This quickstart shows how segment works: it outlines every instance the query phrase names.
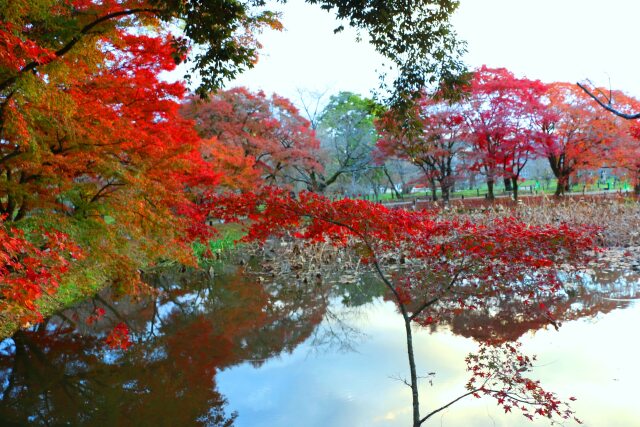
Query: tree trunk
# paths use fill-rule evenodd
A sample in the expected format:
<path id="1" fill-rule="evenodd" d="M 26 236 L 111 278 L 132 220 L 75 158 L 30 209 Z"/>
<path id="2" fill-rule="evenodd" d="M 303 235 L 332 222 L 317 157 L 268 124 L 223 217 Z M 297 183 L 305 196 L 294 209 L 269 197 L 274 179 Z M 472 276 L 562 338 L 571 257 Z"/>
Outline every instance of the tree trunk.
<path id="1" fill-rule="evenodd" d="M 557 197 L 562 197 L 564 193 L 564 185 L 559 182 L 561 181 L 558 181 L 555 193 L 554 195 Z"/>
<path id="2" fill-rule="evenodd" d="M 559 173 L 555 195 L 555 196 L 560 197 L 564 195 L 567 190 L 568 192 L 569 186 L 569 176 L 561 173 Z"/>
<path id="3" fill-rule="evenodd" d="M 322 177 L 319 177 L 315 172 L 311 172 L 309 177 L 309 181 L 307 185 L 307 190 L 314 193 L 323 193 L 326 187 L 324 184 Z"/>
<path id="4" fill-rule="evenodd" d="M 640 196 L 640 182 L 639 182 L 634 185 L 634 193 L 636 196 Z"/>
<path id="5" fill-rule="evenodd" d="M 487 188 L 488 190 L 487 195 L 487 199 L 492 200 L 496 199 L 495 198 L 494 193 L 494 183 L 493 179 L 489 179 L 491 180 L 487 180 Z"/>
<path id="6" fill-rule="evenodd" d="M 507 178 L 504 178 L 505 191 L 512 191 L 512 182 L 511 178 L 505 177 Z"/>
<path id="7" fill-rule="evenodd" d="M 476 181 L 476 177 L 475 173 L 471 172 L 469 174 L 469 182 L 468 180 L 470 190 L 475 189 L 477 185 Z"/>
<path id="8" fill-rule="evenodd" d="M 444 201 L 449 201 L 450 197 L 450 186 L 447 184 L 443 182 L 440 183 L 441 192 L 441 196 Z"/>
<path id="9" fill-rule="evenodd" d="M 434 202 L 438 200 L 437 195 L 437 189 L 435 181 L 432 180 L 430 184 L 432 197 L 431 197 Z"/>
<path id="10" fill-rule="evenodd" d="M 511 184 L 513 193 L 513 199 L 517 201 L 518 199 L 518 186 L 517 177 L 513 177 L 509 180 L 511 180 Z"/>
<path id="11" fill-rule="evenodd" d="M 19 207 L 15 216 L 15 221 L 21 220 L 22 219 L 26 216 L 27 210 L 28 210 L 26 205 L 25 202 L 23 202 L 20 207 Z"/>
<path id="12" fill-rule="evenodd" d="M 407 353 L 410 370 L 410 386 L 412 394 L 412 409 L 413 427 L 421 427 L 420 417 L 419 398 L 418 379 L 413 344 L 411 324 L 412 320 L 404 304 L 401 300 L 393 285 L 385 276 L 382 272 L 378 263 L 374 258 L 373 264 L 380 278 L 393 295 L 398 305 L 404 321 L 405 329 L 405 335 L 407 347 Z"/>
<path id="13" fill-rule="evenodd" d="M 558 157 L 554 155 L 549 155 L 547 158 L 549 162 L 550 167 L 553 173 L 557 180 L 557 185 L 555 193 L 555 197 L 561 197 L 564 193 L 565 187 L 564 183 L 566 178 L 564 173 L 564 169 L 562 161 L 565 158 L 562 155 Z"/>
<path id="14" fill-rule="evenodd" d="M 383 171 L 389 182 L 392 190 L 398 200 L 402 199 L 403 198 L 401 193 L 396 189 L 396 186 L 391 177 L 386 167 L 387 166 L 383 166 Z"/>
<path id="15" fill-rule="evenodd" d="M 379 187 L 377 183 L 373 183 L 372 186 L 373 196 L 377 202 L 378 198 L 379 200 Z"/>
<path id="16" fill-rule="evenodd" d="M 419 399 L 418 380 L 412 339 L 411 320 L 406 313 L 403 313 L 406 335 L 407 349 L 410 371 L 410 382 L 412 394 L 413 422 L 413 427 L 420 427 L 420 416 Z"/>

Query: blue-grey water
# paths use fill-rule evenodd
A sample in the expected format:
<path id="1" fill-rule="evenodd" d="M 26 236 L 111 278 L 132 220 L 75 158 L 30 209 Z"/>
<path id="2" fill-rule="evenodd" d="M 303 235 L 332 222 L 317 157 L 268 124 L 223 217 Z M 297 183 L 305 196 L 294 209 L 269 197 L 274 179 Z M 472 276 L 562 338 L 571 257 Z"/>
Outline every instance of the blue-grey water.
<path id="1" fill-rule="evenodd" d="M 148 279 L 161 292 L 156 296 L 131 299 L 106 292 L 27 331 L 20 332 L 0 345 L 0 425 L 181 426 L 202 425 L 250 427 L 295 426 L 411 426 L 411 390 L 401 381 L 408 376 L 403 324 L 393 304 L 383 298 L 384 290 L 374 280 L 347 280 L 342 284 L 307 281 L 266 281 L 240 269 L 227 268 L 211 277 L 204 273 L 167 271 Z M 495 307 L 486 312 L 443 323 L 428 330 L 416 326 L 414 339 L 419 373 L 423 378 L 420 391 L 423 414 L 466 392 L 465 355 L 478 349 L 474 337 L 491 335 L 501 341 L 519 339 L 525 353 L 539 356 L 532 377 L 563 397 L 577 397 L 572 406 L 587 426 L 640 426 L 640 408 L 638 397 L 640 350 L 636 325 L 640 325 L 640 286 L 637 276 L 611 273 L 589 280 L 557 301 L 563 315 L 560 329 L 514 314 L 515 310 Z M 489 398 L 466 398 L 429 420 L 425 425 L 454 427 L 550 425 L 546 418 L 532 423 L 517 413 L 506 413 Z M 114 324 L 124 321 L 131 328 L 133 345 L 126 351 L 108 349 L 103 340 Z M 101 307 L 107 313 L 91 325 L 85 320 Z M 499 303 L 510 308 L 507 300 Z"/>

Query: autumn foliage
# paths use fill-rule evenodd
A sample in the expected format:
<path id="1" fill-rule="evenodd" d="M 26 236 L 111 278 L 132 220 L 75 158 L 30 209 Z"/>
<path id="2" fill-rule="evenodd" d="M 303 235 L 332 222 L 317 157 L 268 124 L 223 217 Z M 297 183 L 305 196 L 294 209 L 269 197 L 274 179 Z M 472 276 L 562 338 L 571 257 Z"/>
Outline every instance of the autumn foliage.
<path id="1" fill-rule="evenodd" d="M 538 381 L 528 378 L 523 375 L 531 370 L 536 357 L 530 357 L 523 354 L 518 343 L 506 343 L 499 347 L 482 346 L 477 354 L 471 354 L 466 359 L 467 369 L 472 375 L 466 386 L 467 390 L 475 397 L 489 396 L 494 398 L 506 413 L 514 411 L 518 411 L 525 417 L 532 421 L 537 417 L 552 419 L 557 417 L 564 420 L 572 419 L 578 423 L 583 424 L 574 414 L 568 403 L 564 402 L 555 394 L 544 389 Z M 569 397 L 569 401 L 576 401 L 575 397 Z"/>
<path id="2" fill-rule="evenodd" d="M 73 281 L 75 287 L 112 284 L 126 288 L 139 281 L 139 269 L 164 259 L 193 263 L 190 246 L 194 238 L 207 238 L 206 213 L 198 208 L 197 199 L 220 183 L 220 172 L 206 160 L 206 153 L 212 150 L 211 141 L 200 139 L 191 122 L 179 116 L 180 100 L 187 92 L 181 82 L 171 83 L 159 78 L 162 73 L 173 70 L 184 55 L 163 22 L 163 18 L 149 1 L 123 1 L 19 2 L 3 12 L 0 28 L 0 127 L 2 134 L 0 149 L 0 211 L 12 232 L 3 231 L 2 242 L 10 259 L 38 272 L 44 279 L 29 278 L 32 282 L 22 291 L 4 291 L 5 304 L 15 303 L 17 308 L 33 309 L 38 288 L 52 290 L 59 280 Z M 62 237 L 82 248 L 83 260 L 62 263 L 55 255 Z M 35 233 L 18 234 L 19 228 L 47 233 L 40 236 Z M 16 265 L 10 267 L 11 281 L 20 269 Z M 41 240 L 52 241 L 49 251 Z M 15 289 L 15 281 L 5 288 Z"/>
<path id="3" fill-rule="evenodd" d="M 10 228 L 0 218 L 0 310 L 14 312 L 22 322 L 36 321 L 42 319 L 35 302 L 44 294 L 53 294 L 58 286 L 61 275 L 67 271 L 71 260 L 82 258 L 82 252 L 65 234 L 58 232 L 46 232 L 39 236 L 37 245 L 25 238 L 24 232 L 18 229 Z"/>
<path id="4" fill-rule="evenodd" d="M 586 94 L 576 86 L 565 83 L 556 83 L 548 86 L 545 98 L 547 103 L 545 114 L 539 118 L 538 128 L 543 134 L 537 145 L 540 155 L 548 159 L 550 167 L 559 184 L 556 195 L 563 194 L 568 188 L 571 177 L 575 177 L 578 172 L 596 170 L 600 167 L 609 167 L 614 163 L 615 157 L 610 155 L 613 147 L 620 146 L 628 136 L 627 126 L 623 120 L 616 118 L 592 103 Z"/>
<path id="5" fill-rule="evenodd" d="M 409 161 L 421 169 L 425 180 L 431 185 L 434 199 L 436 186 L 440 186 L 442 198 L 449 199 L 449 189 L 459 177 L 481 175 L 486 182 L 488 199 L 495 197 L 494 186 L 504 180 L 505 190 L 512 191 L 514 198 L 518 198 L 518 187 L 527 164 L 536 159 L 546 159 L 551 172 L 558 182 L 556 195 L 560 196 L 569 191 L 571 183 L 593 181 L 600 167 L 612 169 L 618 175 L 635 180 L 633 161 L 638 144 L 634 140 L 634 125 L 612 115 L 594 103 L 590 97 L 576 85 L 558 82 L 549 84 L 516 76 L 507 69 L 482 67 L 474 71 L 469 84 L 461 88 L 462 94 L 457 101 L 436 101 L 426 96 L 419 97 L 408 111 L 390 110 L 376 123 L 381 136 L 378 142 L 378 155 L 381 160 L 393 158 Z M 621 112 L 638 110 L 638 101 L 621 92 L 612 92 Z"/>
<path id="6" fill-rule="evenodd" d="M 490 300 L 508 295 L 544 317 L 554 317 L 542 301 L 562 288 L 558 266 L 580 266 L 585 260 L 584 251 L 593 247 L 592 230 L 561 225 L 533 226 L 510 216 L 481 224 L 462 218 L 444 218 L 436 212 L 395 210 L 361 200 L 333 201 L 311 192 L 292 193 L 304 181 L 299 174 L 321 175 L 320 144 L 311 125 L 288 99 L 240 88 L 207 92 L 256 61 L 255 31 L 264 26 L 280 29 L 276 14 L 269 12 L 250 14 L 247 4 L 260 9 L 264 2 L 176 2 L 137 0 L 20 0 L 0 6 L 0 312 L 7 320 L 23 324 L 42 319 L 41 300 L 64 284 L 89 292 L 108 283 L 119 291 L 134 293 L 142 287 L 141 271 L 163 261 L 195 265 L 191 243 L 212 236 L 206 219 L 248 222 L 245 241 L 264 241 L 273 236 L 288 236 L 311 243 L 326 242 L 352 250 L 380 276 L 408 326 L 409 348 L 412 321 L 426 326 L 485 307 Z M 408 160 L 423 170 L 425 179 L 447 196 L 462 167 L 486 177 L 491 199 L 496 180 L 507 179 L 517 195 L 518 181 L 527 162 L 538 155 L 547 158 L 563 189 L 577 173 L 605 166 L 604 155 L 638 182 L 637 129 L 620 125 L 589 105 L 587 98 L 568 86 L 518 78 L 506 69 L 479 68 L 458 103 L 436 102 L 423 93 L 410 108 L 410 117 L 403 122 L 391 111 L 378 121 L 380 156 Z M 404 75 L 436 47 L 412 30 L 434 20 L 429 8 L 374 15 L 343 5 L 338 14 L 377 37 L 375 46 L 401 66 L 408 44 L 389 36 L 390 27 L 407 32 L 402 37 L 425 42 L 421 54 L 399 71 Z M 507 411 L 518 406 L 512 395 L 525 396 L 537 410 L 524 415 L 571 417 L 554 396 L 521 374 L 531 363 L 515 355 L 518 364 L 501 379 L 511 389 L 492 389 L 491 352 L 467 361 L 475 380 L 488 386 L 468 386 L 474 394 L 492 394 Z M 171 21 L 181 19 L 192 42 L 209 44 L 193 58 L 202 71 L 198 97 L 188 95 L 183 82 L 169 82 L 164 77 L 186 58 L 191 42 L 174 35 Z M 111 349 L 127 349 L 131 344 L 128 325 L 122 321 L 104 339 Z M 440 21 L 456 8 L 446 1 Z M 386 268 L 391 261 L 403 267 L 390 274 Z M 184 348 L 179 348 L 176 359 L 190 360 Z M 196 325 L 190 334 L 214 334 Z M 414 401 L 414 424 L 424 422 L 417 417 L 417 390 Z M 95 312 L 86 322 L 97 322 L 104 313 Z M 340 2 L 323 2 L 323 8 L 330 9 Z M 447 42 L 446 31 L 435 38 Z M 221 190 L 245 191 L 222 195 Z M 309 188 L 325 188 L 328 181 Z"/>
<path id="7" fill-rule="evenodd" d="M 364 263 L 382 264 L 389 257 L 405 262 L 409 271 L 396 277 L 390 277 L 396 291 L 402 295 L 402 302 L 417 309 L 422 303 L 436 299 L 433 304 L 443 310 L 471 309 L 483 304 L 483 300 L 497 294 L 511 294 L 533 299 L 538 290 L 555 292 L 562 287 L 555 270 L 563 263 L 570 261 L 578 265 L 586 260 L 584 251 L 593 247 L 592 231 L 563 225 L 532 226 L 511 217 L 498 219 L 488 224 L 478 224 L 463 220 L 441 218 L 436 212 L 390 209 L 382 205 L 360 200 L 349 199 L 333 201 L 313 193 L 303 192 L 294 198 L 281 190 L 273 188 L 268 192 L 215 196 L 211 202 L 212 215 L 232 222 L 247 217 L 250 221 L 244 241 L 263 241 L 272 236 L 290 235 L 311 242 L 327 241 L 340 246 L 348 245 L 359 250 Z M 463 290 L 463 297 L 455 290 Z"/>
<path id="8" fill-rule="evenodd" d="M 318 161 L 320 145 L 308 120 L 304 119 L 290 101 L 282 97 L 275 95 L 268 97 L 262 92 L 253 93 L 243 87 L 214 93 L 207 102 L 191 97 L 181 110 L 182 115 L 186 118 L 194 120 L 196 129 L 201 137 L 214 140 L 206 157 L 211 160 L 222 175 L 222 182 L 226 188 L 248 190 L 265 185 L 289 185 L 294 184 L 298 169 L 321 171 L 323 167 Z"/>
<path id="9" fill-rule="evenodd" d="M 436 212 L 422 211 L 393 210 L 371 202 L 347 199 L 333 202 L 319 195 L 303 192 L 295 198 L 276 188 L 268 192 L 218 196 L 212 200 L 212 215 L 232 222 L 246 217 L 250 220 L 244 240 L 262 242 L 272 236 L 291 236 L 311 243 L 326 242 L 351 248 L 361 258 L 361 262 L 371 265 L 388 288 L 389 294 L 408 325 L 413 321 L 427 326 L 446 317 L 480 309 L 493 300 L 506 295 L 533 307 L 532 313 L 549 317 L 553 315 L 538 298 L 559 292 L 562 286 L 559 274 L 559 265 L 570 264 L 578 267 L 585 262 L 585 251 L 594 247 L 592 230 L 566 226 L 531 226 L 509 217 L 478 225 L 469 221 L 439 217 Z M 551 414 L 555 397 L 551 394 L 539 396 L 540 390 L 538 386 L 525 389 L 547 414 Z M 517 369 L 508 383 L 518 387 L 525 382 Z M 390 261 L 403 264 L 403 268 L 389 274 L 384 266 Z M 419 413 L 414 399 L 414 425 L 421 425 Z M 562 417 L 571 416 L 571 410 L 557 414 Z M 412 355 L 410 335 L 407 331 L 409 351 Z"/>
<path id="10" fill-rule="evenodd" d="M 377 156 L 382 159 L 393 158 L 401 159 L 409 162 L 420 168 L 424 178 L 434 191 L 439 186 L 443 198 L 448 200 L 450 191 L 456 179 L 457 170 L 456 159 L 465 146 L 463 136 L 466 131 L 463 115 L 454 107 L 444 102 L 435 102 L 427 94 L 423 94 L 414 104 L 405 122 L 400 121 L 394 111 L 388 111 L 375 123 L 380 136 L 377 142 Z"/>
<path id="11" fill-rule="evenodd" d="M 126 324 L 122 322 L 120 322 L 113 328 L 105 339 L 106 344 L 112 349 L 120 349 L 125 350 L 130 347 L 132 343 L 130 339 L 130 335 L 129 330 Z"/>

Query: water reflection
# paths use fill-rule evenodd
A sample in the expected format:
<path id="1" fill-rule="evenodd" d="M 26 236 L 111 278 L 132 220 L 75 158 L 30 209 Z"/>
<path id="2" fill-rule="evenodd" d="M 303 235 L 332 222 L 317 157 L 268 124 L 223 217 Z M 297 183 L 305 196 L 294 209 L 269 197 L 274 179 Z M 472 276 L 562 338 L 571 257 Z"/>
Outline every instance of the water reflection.
<path id="1" fill-rule="evenodd" d="M 379 304 L 383 289 L 372 280 L 342 280 L 337 283 L 291 278 L 276 281 L 236 268 L 217 272 L 214 279 L 202 272 L 165 271 L 148 279 L 160 292 L 155 298 L 121 298 L 106 292 L 74 309 L 66 311 L 31 330 L 21 332 L 0 345 L 0 425 L 197 425 L 230 426 L 237 422 L 233 409 L 239 409 L 244 425 L 287 425 L 287 417 L 258 419 L 249 415 L 270 397 L 249 385 L 242 390 L 252 389 L 250 408 L 242 405 L 238 397 L 238 389 L 227 381 L 224 392 L 232 399 L 230 404 L 218 389 L 220 371 L 247 372 L 291 355 L 303 342 L 306 349 L 322 347 L 329 355 L 332 384 L 342 390 L 358 377 L 359 385 L 373 377 L 385 379 L 404 369 L 404 360 L 393 366 L 377 365 L 373 358 L 358 359 L 361 366 L 341 365 L 335 351 L 351 347 L 364 352 L 368 345 L 360 342 L 359 328 L 381 337 L 395 319 Z M 445 329 L 463 337 L 500 342 L 511 340 L 554 323 L 595 316 L 627 306 L 629 300 L 640 297 L 637 276 L 598 272 L 597 276 L 583 278 L 582 283 L 569 283 L 565 294 L 543 300 L 553 315 L 552 319 L 537 315 L 528 305 L 505 298 L 496 298 L 480 309 L 445 318 L 429 326 L 434 333 Z M 337 397 L 319 396 L 302 385 L 291 398 L 299 403 L 296 413 L 307 407 L 308 413 L 296 414 L 312 417 L 306 425 L 353 425 L 347 415 L 322 413 L 333 409 L 312 402 L 334 401 Z M 378 414 L 373 407 L 352 405 L 350 411 L 369 413 L 382 424 L 405 425 L 402 414 L 411 403 L 401 384 L 394 393 L 370 395 L 372 401 L 387 400 L 399 406 L 392 413 Z M 133 333 L 134 345 L 127 352 L 108 350 L 103 341 L 111 326 L 125 320 Z M 99 307 L 107 313 L 91 325 L 85 322 Z M 430 361 L 429 369 L 437 366 L 435 353 L 417 355 Z M 402 338 L 399 334 L 400 344 L 387 344 L 402 355 Z M 293 410 L 284 404 L 273 410 L 282 414 Z M 348 393 L 338 400 L 352 402 L 359 400 Z M 312 369 L 309 364 L 301 363 L 297 369 Z M 375 356 L 383 361 L 387 356 L 383 351 Z M 270 376 L 271 385 L 283 381 Z M 292 390 L 281 389 L 277 392 L 284 395 Z M 243 381 L 236 378 L 235 382 L 239 388 Z M 405 396 L 396 401 L 391 395 Z"/>
<path id="2" fill-rule="evenodd" d="M 66 311 L 29 331 L 20 332 L 3 343 L 0 365 L 3 390 L 0 406 L 0 425 L 203 425 L 232 426 L 235 415 L 225 413 L 225 399 L 216 391 L 215 376 L 220 369 L 248 360 L 255 366 L 284 352 L 290 352 L 300 343 L 309 337 L 325 314 L 328 301 L 321 289 L 263 286 L 246 274 L 226 274 L 213 281 L 201 273 L 191 272 L 184 274 L 161 274 L 152 281 L 162 292 L 158 298 L 115 298 L 107 292 L 75 309 Z M 125 320 L 133 332 L 134 345 L 126 352 L 109 350 L 103 342 L 106 332 L 116 323 Z M 98 308 L 104 308 L 106 315 L 90 326 L 84 322 Z"/>
<path id="3" fill-rule="evenodd" d="M 606 314 L 618 308 L 625 308 L 640 298 L 640 276 L 633 272 L 616 272 L 603 270 L 581 274 L 566 280 L 563 291 L 555 293 L 533 290 L 531 299 L 519 299 L 509 295 L 499 295 L 486 299 L 472 309 L 457 310 L 453 307 L 436 306 L 433 310 L 425 312 L 422 317 L 432 317 L 436 321 L 426 325 L 433 333 L 441 329 L 451 330 L 454 334 L 473 339 L 479 342 L 497 344 L 516 341 L 528 332 L 533 332 L 547 327 L 560 328 L 563 322 L 587 318 L 593 318 L 601 314 Z"/>

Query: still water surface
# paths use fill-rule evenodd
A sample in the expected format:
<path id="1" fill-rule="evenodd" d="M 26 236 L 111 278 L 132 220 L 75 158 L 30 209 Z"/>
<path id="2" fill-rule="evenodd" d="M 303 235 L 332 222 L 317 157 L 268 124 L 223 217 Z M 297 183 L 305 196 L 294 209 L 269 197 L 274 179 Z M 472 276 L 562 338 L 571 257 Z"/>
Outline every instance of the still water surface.
<path id="1" fill-rule="evenodd" d="M 373 280 L 348 278 L 337 283 L 292 280 L 266 281 L 239 268 L 222 267 L 213 278 L 203 273 L 166 271 L 149 278 L 149 282 L 163 291 L 155 298 L 119 298 L 110 291 L 54 317 L 33 330 L 21 332 L 0 344 L 0 425 L 181 426 L 201 425 L 251 427 L 270 426 L 409 426 L 411 413 L 410 390 L 400 380 L 408 375 L 403 324 L 393 304 L 384 300 L 382 287 Z M 519 339 L 526 353 L 539 355 L 533 376 L 563 397 L 575 396 L 574 409 L 587 426 L 640 426 L 640 346 L 637 328 L 640 323 L 640 284 L 637 276 L 601 271 L 564 297 L 546 304 L 554 308 L 563 322 L 558 331 L 544 321 L 523 317 L 509 300 L 499 300 L 489 311 L 455 319 L 427 330 L 418 328 L 414 337 L 419 373 L 425 376 L 421 390 L 422 413 L 432 410 L 465 392 L 465 356 L 478 348 L 473 338 L 491 336 L 501 341 Z M 545 419 L 532 423 L 518 414 L 504 414 L 491 399 L 467 398 L 428 421 L 426 425 L 454 427 L 550 425 Z M 133 333 L 134 344 L 128 351 L 110 350 L 103 344 L 106 333 L 120 321 L 126 321 Z M 101 307 L 107 314 L 89 326 L 85 320 Z"/>

